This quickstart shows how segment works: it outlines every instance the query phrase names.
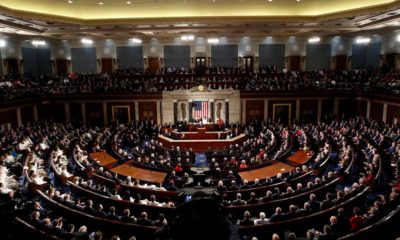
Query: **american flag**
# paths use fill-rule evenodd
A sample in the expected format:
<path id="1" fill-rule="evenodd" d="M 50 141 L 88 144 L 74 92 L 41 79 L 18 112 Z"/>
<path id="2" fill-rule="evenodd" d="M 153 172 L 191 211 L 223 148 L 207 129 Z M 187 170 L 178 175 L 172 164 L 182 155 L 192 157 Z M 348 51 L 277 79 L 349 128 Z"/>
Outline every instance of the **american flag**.
<path id="1" fill-rule="evenodd" d="M 207 118 L 208 120 L 208 101 L 194 101 L 193 104 L 193 108 L 192 106 L 193 112 L 193 117 L 194 119 L 198 119 Z"/>

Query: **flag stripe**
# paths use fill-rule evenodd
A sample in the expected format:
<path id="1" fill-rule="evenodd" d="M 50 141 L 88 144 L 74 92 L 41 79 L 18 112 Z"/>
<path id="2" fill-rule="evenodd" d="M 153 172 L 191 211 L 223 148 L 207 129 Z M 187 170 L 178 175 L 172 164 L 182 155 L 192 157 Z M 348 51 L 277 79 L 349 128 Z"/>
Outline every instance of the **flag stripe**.
<path id="1" fill-rule="evenodd" d="M 194 119 L 198 119 L 207 118 L 208 120 L 208 101 L 197 101 L 192 103 L 194 104 L 193 111 L 193 117 Z"/>

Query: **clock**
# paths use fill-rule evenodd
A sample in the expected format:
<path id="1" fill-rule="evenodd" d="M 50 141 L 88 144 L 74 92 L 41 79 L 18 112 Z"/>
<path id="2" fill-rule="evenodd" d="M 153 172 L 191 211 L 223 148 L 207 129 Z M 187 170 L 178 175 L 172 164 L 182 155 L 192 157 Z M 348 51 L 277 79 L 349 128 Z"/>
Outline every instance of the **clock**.
<path id="1" fill-rule="evenodd" d="M 199 91 L 204 91 L 205 89 L 203 85 L 199 85 L 198 88 Z"/>

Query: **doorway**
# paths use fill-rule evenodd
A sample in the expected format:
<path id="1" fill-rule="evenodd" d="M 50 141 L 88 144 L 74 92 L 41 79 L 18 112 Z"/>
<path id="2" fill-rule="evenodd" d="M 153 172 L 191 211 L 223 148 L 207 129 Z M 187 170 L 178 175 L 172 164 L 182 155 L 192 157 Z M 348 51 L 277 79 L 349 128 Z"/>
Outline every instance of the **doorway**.
<path id="1" fill-rule="evenodd" d="M 273 104 L 273 120 L 274 122 L 287 123 L 291 121 L 291 104 Z"/>
<path id="2" fill-rule="evenodd" d="M 158 58 L 149 58 L 148 61 L 148 68 L 149 72 L 153 73 L 157 73 L 160 69 L 160 59 Z"/>
<path id="3" fill-rule="evenodd" d="M 107 59 L 102 59 L 102 72 L 105 73 L 109 73 L 113 72 L 113 59 L 109 59 L 111 58 Z"/>
<path id="4" fill-rule="evenodd" d="M 246 56 L 244 57 L 243 58 L 244 63 L 243 65 L 247 72 L 248 71 L 252 71 L 253 69 L 253 58 L 254 60 L 253 56 Z"/>
<path id="5" fill-rule="evenodd" d="M 57 59 L 56 62 L 56 68 L 57 74 L 66 74 L 68 72 L 67 69 L 67 60 L 63 59 Z"/>

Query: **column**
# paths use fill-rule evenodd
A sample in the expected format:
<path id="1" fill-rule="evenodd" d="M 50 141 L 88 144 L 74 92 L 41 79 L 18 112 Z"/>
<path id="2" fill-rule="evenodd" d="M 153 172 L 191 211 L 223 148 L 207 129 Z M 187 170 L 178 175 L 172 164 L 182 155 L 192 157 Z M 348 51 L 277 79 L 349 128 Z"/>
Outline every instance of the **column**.
<path id="1" fill-rule="evenodd" d="M 268 100 L 264 100 L 264 120 L 267 124 L 268 120 L 268 116 L 269 118 L 268 114 L 269 106 L 268 107 L 269 102 Z"/>
<path id="2" fill-rule="evenodd" d="M 366 117 L 365 115 L 366 119 L 367 119 L 371 118 L 370 117 L 371 104 L 371 100 L 367 100 Z"/>
<path id="3" fill-rule="evenodd" d="M 86 109 L 85 104 L 83 101 L 81 104 L 82 117 L 82 121 L 85 126 L 87 121 L 86 116 Z"/>
<path id="4" fill-rule="evenodd" d="M 161 101 L 157 101 L 156 105 L 157 117 L 157 124 L 161 124 Z"/>
<path id="5" fill-rule="evenodd" d="M 317 116 L 317 121 L 320 122 L 321 122 L 322 108 L 322 99 L 318 99 L 318 103 Z"/>
<path id="6" fill-rule="evenodd" d="M 21 127 L 23 124 L 22 123 L 21 108 L 17 108 L 16 111 L 17 117 L 17 121 L 18 127 Z"/>
<path id="7" fill-rule="evenodd" d="M 241 122 L 242 124 L 246 122 L 246 100 L 242 100 L 241 116 Z"/>
<path id="8" fill-rule="evenodd" d="M 108 117 L 107 106 L 107 102 L 102 102 L 103 108 L 103 116 L 104 124 L 107 125 L 108 125 Z"/>
<path id="9" fill-rule="evenodd" d="M 386 123 L 387 117 L 387 107 L 388 107 L 387 103 L 384 103 L 383 105 L 383 109 L 382 120 L 385 124 Z"/>
<path id="10" fill-rule="evenodd" d="M 295 119 L 300 122 L 300 99 L 296 99 L 296 106 Z"/>
<path id="11" fill-rule="evenodd" d="M 230 122 L 229 117 L 229 99 L 225 99 L 225 119 L 226 117 L 225 122 L 225 126 L 229 126 L 229 120 Z"/>
<path id="12" fill-rule="evenodd" d="M 193 104 L 193 100 L 190 99 L 188 100 L 189 106 L 188 116 L 189 122 L 193 122 L 193 116 L 192 112 Z"/>
<path id="13" fill-rule="evenodd" d="M 214 99 L 210 99 L 209 101 L 210 105 L 210 113 L 209 117 L 211 122 L 215 123 L 216 122 L 215 119 L 215 104 Z"/>
<path id="14" fill-rule="evenodd" d="M 69 102 L 65 102 L 64 105 L 65 112 L 65 116 L 66 122 L 70 122 L 71 120 L 70 108 L 70 104 Z"/>
<path id="15" fill-rule="evenodd" d="M 134 101 L 135 118 L 135 122 L 138 122 L 139 120 L 139 106 L 138 101 Z"/>
<path id="16" fill-rule="evenodd" d="M 33 108 L 33 119 L 35 122 L 38 121 L 38 112 L 37 105 L 34 105 Z"/>
<path id="17" fill-rule="evenodd" d="M 174 124 L 178 122 L 178 118 L 177 105 L 177 103 L 178 105 L 177 100 L 173 100 L 173 122 Z"/>
<path id="18" fill-rule="evenodd" d="M 336 116 L 338 115 L 339 106 L 339 102 L 338 98 L 335 98 L 334 101 L 333 111 L 333 115 Z"/>

